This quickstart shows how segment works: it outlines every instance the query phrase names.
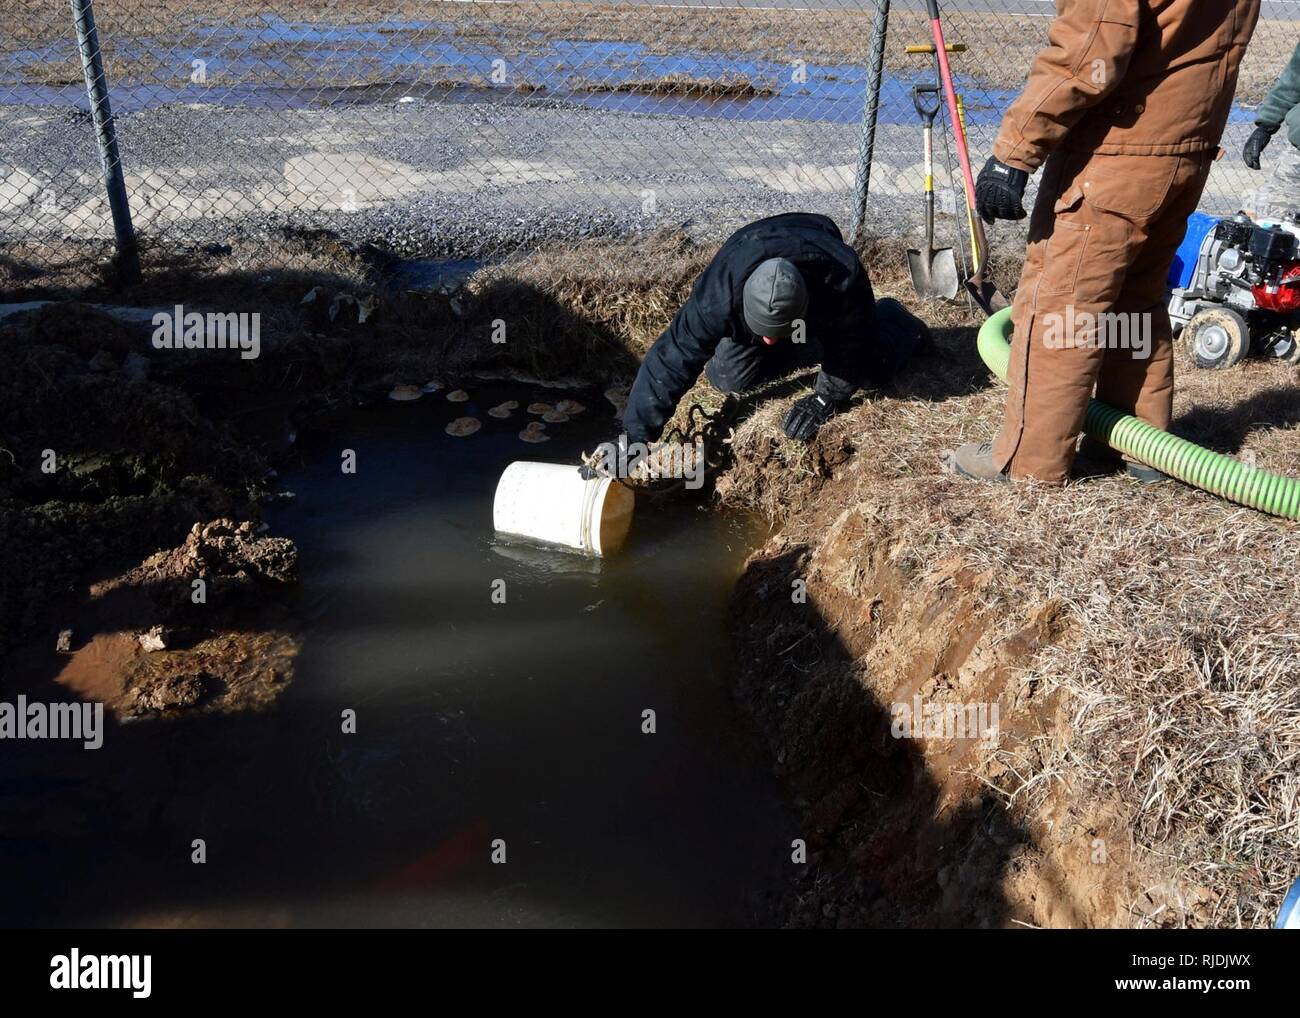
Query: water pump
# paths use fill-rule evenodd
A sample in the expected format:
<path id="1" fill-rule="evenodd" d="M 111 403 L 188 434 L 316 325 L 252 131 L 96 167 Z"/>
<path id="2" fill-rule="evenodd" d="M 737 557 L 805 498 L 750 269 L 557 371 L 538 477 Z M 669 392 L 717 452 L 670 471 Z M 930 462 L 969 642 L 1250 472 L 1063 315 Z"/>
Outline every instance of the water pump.
<path id="1" fill-rule="evenodd" d="M 1198 368 L 1229 369 L 1252 352 L 1300 365 L 1300 210 L 1293 210 L 1279 222 L 1256 222 L 1243 212 L 1221 220 L 1198 212 L 1189 217 L 1188 230 L 1171 266 L 1169 313 L 1176 334 L 1181 334 Z"/>

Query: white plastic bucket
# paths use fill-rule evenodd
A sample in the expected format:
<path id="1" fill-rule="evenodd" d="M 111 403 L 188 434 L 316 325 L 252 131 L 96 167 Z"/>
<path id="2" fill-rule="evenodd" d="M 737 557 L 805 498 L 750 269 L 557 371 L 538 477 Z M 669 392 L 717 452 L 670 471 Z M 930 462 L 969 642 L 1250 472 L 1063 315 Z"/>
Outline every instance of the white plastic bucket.
<path id="1" fill-rule="evenodd" d="M 600 556 L 616 552 L 625 541 L 631 524 L 635 499 L 632 491 L 624 485 L 608 478 L 583 479 L 576 465 L 529 462 L 514 462 L 503 472 L 496 489 L 493 512 L 495 530 L 500 533 L 561 546 Z"/>

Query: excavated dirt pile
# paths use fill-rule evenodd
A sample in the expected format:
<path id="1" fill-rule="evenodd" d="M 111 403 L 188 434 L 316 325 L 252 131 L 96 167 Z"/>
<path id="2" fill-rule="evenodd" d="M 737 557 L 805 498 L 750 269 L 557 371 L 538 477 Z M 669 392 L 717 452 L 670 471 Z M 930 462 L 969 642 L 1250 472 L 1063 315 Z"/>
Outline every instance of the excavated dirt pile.
<path id="1" fill-rule="evenodd" d="M 181 546 L 156 553 L 118 577 L 90 585 L 88 598 L 77 613 L 78 626 L 89 626 L 96 635 L 80 648 L 63 671 L 59 681 L 104 704 L 121 718 L 193 708 L 228 710 L 252 707 L 269 700 L 291 676 L 297 644 L 292 634 L 291 604 L 287 596 L 296 579 L 297 552 L 291 540 L 256 535 L 254 523 L 220 519 L 204 524 L 195 524 Z M 116 659 L 116 668 L 99 667 L 108 656 Z"/>

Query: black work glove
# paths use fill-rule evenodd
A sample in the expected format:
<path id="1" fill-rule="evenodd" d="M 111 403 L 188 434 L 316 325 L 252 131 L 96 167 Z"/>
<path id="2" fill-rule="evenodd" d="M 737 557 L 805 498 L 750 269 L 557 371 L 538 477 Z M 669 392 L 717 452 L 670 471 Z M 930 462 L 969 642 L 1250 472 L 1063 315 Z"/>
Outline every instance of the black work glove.
<path id="1" fill-rule="evenodd" d="M 1278 130 L 1280 125 L 1272 127 L 1257 125 L 1245 144 L 1242 155 L 1245 165 L 1252 169 L 1257 170 L 1261 169 L 1260 158 L 1261 154 L 1270 141 L 1273 134 Z"/>
<path id="2" fill-rule="evenodd" d="M 976 209 L 982 220 L 990 224 L 995 220 L 1021 220 L 1027 215 L 1021 201 L 1030 175 L 1024 171 L 1010 166 L 990 157 L 980 172 L 976 184 L 975 193 Z"/>
<path id="3" fill-rule="evenodd" d="M 805 442 L 810 441 L 822 425 L 826 423 L 837 411 L 836 404 L 820 394 L 814 393 L 795 402 L 786 415 L 783 425 L 784 433 L 790 438 Z"/>

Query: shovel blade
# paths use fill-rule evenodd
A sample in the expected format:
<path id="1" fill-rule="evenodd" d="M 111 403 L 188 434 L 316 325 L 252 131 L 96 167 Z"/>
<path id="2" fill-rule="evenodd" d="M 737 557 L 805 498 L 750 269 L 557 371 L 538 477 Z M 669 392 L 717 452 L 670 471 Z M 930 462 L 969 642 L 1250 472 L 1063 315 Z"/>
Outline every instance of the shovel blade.
<path id="1" fill-rule="evenodd" d="M 972 277 L 965 284 L 968 294 L 988 317 L 1009 306 L 1009 302 L 991 280 Z"/>
<path id="2" fill-rule="evenodd" d="M 955 299 L 960 288 L 959 276 L 954 253 L 950 247 L 928 251 L 909 249 L 907 255 L 912 282 L 918 296 L 924 298 L 934 298 Z"/>

